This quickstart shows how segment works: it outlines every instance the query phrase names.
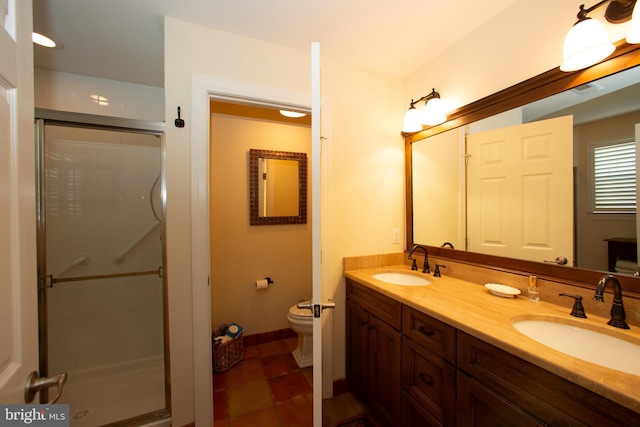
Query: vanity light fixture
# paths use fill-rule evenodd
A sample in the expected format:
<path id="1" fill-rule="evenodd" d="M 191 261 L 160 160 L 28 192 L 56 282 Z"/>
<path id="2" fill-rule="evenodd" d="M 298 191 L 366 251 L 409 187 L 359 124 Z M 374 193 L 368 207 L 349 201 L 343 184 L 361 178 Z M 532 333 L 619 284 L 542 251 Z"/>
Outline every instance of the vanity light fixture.
<path id="1" fill-rule="evenodd" d="M 432 92 L 415 101 L 412 98 L 409 109 L 405 114 L 402 132 L 409 133 L 421 131 L 423 129 L 423 125 L 434 126 L 445 122 L 447 119 L 444 108 L 444 104 L 440 98 L 439 93 L 432 89 Z M 421 114 L 415 107 L 415 104 L 425 101 L 425 108 Z"/>
<path id="2" fill-rule="evenodd" d="M 580 5 L 580 9 L 577 15 L 578 20 L 566 35 L 563 47 L 563 61 L 559 69 L 567 72 L 583 69 L 602 61 L 614 52 L 615 46 L 609 39 L 608 33 L 602 22 L 591 18 L 586 15 L 608 2 L 605 17 L 608 22 L 616 24 L 625 22 L 632 18 L 632 12 L 635 17 L 631 25 L 632 29 L 627 39 L 627 43 L 640 43 L 640 12 L 634 12 L 636 0 L 602 0 L 586 10 L 584 4 Z"/>

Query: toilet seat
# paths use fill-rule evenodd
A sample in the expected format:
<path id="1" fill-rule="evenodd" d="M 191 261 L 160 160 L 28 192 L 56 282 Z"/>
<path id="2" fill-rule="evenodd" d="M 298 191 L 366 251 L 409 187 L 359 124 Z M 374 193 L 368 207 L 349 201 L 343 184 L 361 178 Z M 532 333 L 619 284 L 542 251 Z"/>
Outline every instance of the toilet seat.
<path id="1" fill-rule="evenodd" d="M 289 310 L 289 315 L 293 318 L 304 320 L 310 319 L 312 318 L 312 314 L 311 310 L 307 309 L 301 309 L 296 306 L 298 305 L 293 305 Z"/>

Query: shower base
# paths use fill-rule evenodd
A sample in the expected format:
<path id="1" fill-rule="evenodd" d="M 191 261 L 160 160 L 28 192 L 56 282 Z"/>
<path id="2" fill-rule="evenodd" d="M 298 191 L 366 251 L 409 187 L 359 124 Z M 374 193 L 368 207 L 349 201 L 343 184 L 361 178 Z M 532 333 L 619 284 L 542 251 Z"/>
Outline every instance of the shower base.
<path id="1" fill-rule="evenodd" d="M 133 362 L 95 369 L 79 372 L 70 372 L 62 395 L 58 403 L 69 404 L 70 425 L 74 427 L 93 427 L 118 422 L 144 414 L 160 411 L 165 408 L 165 393 L 163 357 L 159 356 Z"/>

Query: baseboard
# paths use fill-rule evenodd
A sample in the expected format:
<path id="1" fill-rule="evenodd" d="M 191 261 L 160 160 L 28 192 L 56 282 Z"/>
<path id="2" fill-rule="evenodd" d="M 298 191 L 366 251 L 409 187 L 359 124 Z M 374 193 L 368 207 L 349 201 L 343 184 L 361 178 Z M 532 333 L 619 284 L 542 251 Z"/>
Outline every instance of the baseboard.
<path id="1" fill-rule="evenodd" d="M 244 336 L 244 346 L 252 346 L 280 340 L 290 338 L 297 337 L 297 335 L 293 330 L 288 328 L 278 330 L 250 335 Z"/>
<path id="2" fill-rule="evenodd" d="M 348 392 L 352 390 L 346 378 L 342 378 L 333 381 L 333 396 L 337 396 Z"/>

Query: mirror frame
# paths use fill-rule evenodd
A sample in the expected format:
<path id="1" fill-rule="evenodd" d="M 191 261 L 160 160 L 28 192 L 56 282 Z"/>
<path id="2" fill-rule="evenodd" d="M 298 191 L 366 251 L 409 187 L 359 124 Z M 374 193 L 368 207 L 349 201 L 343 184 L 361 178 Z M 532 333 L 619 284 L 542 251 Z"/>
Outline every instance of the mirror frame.
<path id="1" fill-rule="evenodd" d="M 273 225 L 296 224 L 307 224 L 307 157 L 306 153 L 291 152 L 267 150 L 250 149 L 249 154 L 249 197 L 250 225 Z M 265 217 L 259 216 L 259 191 L 260 187 L 259 166 L 259 158 L 283 160 L 293 160 L 298 162 L 298 202 L 299 204 L 297 216 L 269 216 Z"/>
<path id="2" fill-rule="evenodd" d="M 447 121 L 442 124 L 412 134 L 402 133 L 405 139 L 406 223 L 406 241 L 409 248 L 418 243 L 413 241 L 412 158 L 411 143 L 521 106 L 612 74 L 640 65 L 640 44 L 631 45 L 622 40 L 616 44 L 616 50 L 608 59 L 589 68 L 575 72 L 565 73 L 556 68 L 450 112 Z M 477 265 L 497 270 L 518 273 L 525 275 L 535 274 L 544 279 L 593 289 L 604 272 L 552 264 L 522 260 L 425 245 L 432 256 L 453 261 Z M 640 278 L 619 275 L 619 279 L 625 294 L 631 293 L 640 295 Z"/>

